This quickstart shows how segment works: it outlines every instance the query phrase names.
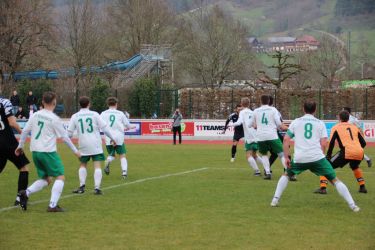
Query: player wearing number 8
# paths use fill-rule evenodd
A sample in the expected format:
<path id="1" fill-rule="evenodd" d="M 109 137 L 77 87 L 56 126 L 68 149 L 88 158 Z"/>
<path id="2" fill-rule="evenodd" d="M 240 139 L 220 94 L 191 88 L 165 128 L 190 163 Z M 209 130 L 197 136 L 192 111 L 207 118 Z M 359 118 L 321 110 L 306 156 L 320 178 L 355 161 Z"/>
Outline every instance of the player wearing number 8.
<path id="1" fill-rule="evenodd" d="M 114 137 L 108 129 L 107 125 L 97 112 L 89 110 L 90 102 L 88 97 L 83 96 L 78 100 L 81 108 L 80 111 L 73 115 L 71 118 L 68 129 L 69 136 L 72 137 L 74 132 L 77 132 L 78 137 L 79 147 L 81 154 L 80 160 L 81 164 L 78 172 L 79 176 L 80 186 L 78 189 L 73 191 L 73 193 L 83 194 L 85 190 L 85 188 L 87 173 L 87 164 L 91 157 L 92 158 L 95 170 L 94 173 L 94 186 L 95 184 L 94 194 L 102 194 L 100 187 L 102 178 L 101 161 L 105 160 L 102 147 L 102 139 L 100 133 L 100 129 L 113 141 L 115 141 Z"/>
<path id="2" fill-rule="evenodd" d="M 101 113 L 102 118 L 109 126 L 109 130 L 116 138 L 116 146 L 112 146 L 110 139 L 106 136 L 106 145 L 108 156 L 105 162 L 105 166 L 104 171 L 108 176 L 110 172 L 109 165 L 115 158 L 115 154 L 118 154 L 120 158 L 122 172 L 122 176 L 124 179 L 127 178 L 128 166 L 127 160 L 125 156 L 126 154 L 126 148 L 124 142 L 124 133 L 125 129 L 129 129 L 134 128 L 130 123 L 128 119 L 125 114 L 117 109 L 118 100 L 114 97 L 109 97 L 107 100 L 107 104 L 109 109 Z"/>
<path id="3" fill-rule="evenodd" d="M 366 142 L 362 136 L 360 131 L 357 126 L 349 123 L 349 116 L 350 114 L 346 111 L 341 111 L 339 114 L 340 122 L 333 127 L 331 131 L 331 136 L 329 146 L 327 153 L 327 157 L 330 161 L 334 169 L 343 167 L 348 163 L 351 168 L 356 179 L 360 187 L 359 192 L 363 193 L 367 193 L 367 189 L 365 187 L 365 182 L 363 176 L 362 171 L 359 166 L 364 156 L 364 152 L 363 148 L 366 146 Z M 321 184 L 320 189 L 316 190 L 315 193 L 326 194 L 326 179 L 323 177 L 320 178 Z M 337 140 L 340 150 L 332 157 L 332 152 Z"/>

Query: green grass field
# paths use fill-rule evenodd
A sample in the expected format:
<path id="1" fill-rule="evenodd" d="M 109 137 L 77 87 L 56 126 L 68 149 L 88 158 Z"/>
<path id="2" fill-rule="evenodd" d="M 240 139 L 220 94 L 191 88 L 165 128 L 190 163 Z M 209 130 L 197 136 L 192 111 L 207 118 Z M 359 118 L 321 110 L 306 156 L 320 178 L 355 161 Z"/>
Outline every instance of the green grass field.
<path id="1" fill-rule="evenodd" d="M 230 145 L 141 145 L 129 144 L 128 148 L 129 178 L 125 181 L 121 179 L 119 161 L 115 161 L 111 166 L 111 174 L 103 177 L 103 196 L 92 195 L 93 179 L 93 168 L 89 169 L 87 192 L 83 195 L 72 196 L 71 191 L 79 185 L 77 173 L 78 161 L 65 145 L 60 145 L 59 149 L 66 169 L 66 183 L 60 204 L 68 212 L 52 214 L 46 212 L 50 195 L 50 187 L 32 196 L 28 209 L 25 213 L 18 208 L 4 211 L 1 208 L 12 206 L 17 185 L 18 173 L 15 167 L 9 164 L 0 176 L 0 250 L 1 249 L 186 249 L 375 249 L 375 243 L 375 171 L 362 164 L 364 175 L 367 182 L 368 194 L 359 194 L 357 184 L 348 166 L 337 171 L 338 175 L 350 189 L 362 211 L 353 213 L 331 185 L 326 196 L 311 193 L 319 186 L 319 179 L 309 172 L 300 175 L 297 182 L 290 183 L 280 202 L 280 207 L 272 208 L 269 205 L 281 172 L 280 163 L 273 167 L 274 179 L 270 182 L 254 176 L 245 161 L 242 147 L 239 147 L 237 162 L 229 163 Z M 31 164 L 30 184 L 36 179 L 36 171 Z M 375 148 L 370 148 L 366 150 L 370 156 L 375 157 Z"/>

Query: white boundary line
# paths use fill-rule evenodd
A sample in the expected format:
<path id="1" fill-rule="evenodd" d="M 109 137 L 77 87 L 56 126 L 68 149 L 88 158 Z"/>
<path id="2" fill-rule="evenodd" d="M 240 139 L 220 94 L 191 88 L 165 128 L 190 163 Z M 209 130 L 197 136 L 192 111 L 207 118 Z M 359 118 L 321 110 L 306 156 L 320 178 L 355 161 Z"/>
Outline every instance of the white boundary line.
<path id="1" fill-rule="evenodd" d="M 197 172 L 204 171 L 208 169 L 206 166 L 205 168 L 201 168 L 182 172 L 167 174 L 159 176 L 150 177 L 133 181 L 106 187 L 102 188 L 102 190 L 108 190 L 124 186 L 132 185 L 134 184 L 146 182 L 148 181 L 162 179 L 174 176 L 179 176 Z M 87 194 L 85 193 L 80 195 L 76 194 L 72 194 L 66 195 L 61 197 L 60 200 L 65 199 L 67 199 L 73 197 L 77 197 Z M 12 207 L 8 207 L 0 208 L 0 213 L 6 211 L 14 209 L 19 208 L 19 206 L 10 206 Z M 33 205 L 42 203 L 50 201 L 48 200 L 50 199 L 46 199 L 27 203 L 30 205 Z"/>

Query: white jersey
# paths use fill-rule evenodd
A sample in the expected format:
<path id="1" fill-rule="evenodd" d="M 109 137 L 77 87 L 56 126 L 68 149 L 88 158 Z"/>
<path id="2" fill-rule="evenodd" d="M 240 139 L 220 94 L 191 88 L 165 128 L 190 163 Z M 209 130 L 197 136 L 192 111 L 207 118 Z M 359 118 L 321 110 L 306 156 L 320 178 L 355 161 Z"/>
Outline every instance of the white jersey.
<path id="1" fill-rule="evenodd" d="M 237 121 L 232 125 L 236 126 L 240 126 L 242 125 L 244 130 L 244 134 L 245 142 L 249 144 L 256 142 L 257 142 L 256 135 L 256 131 L 250 124 L 254 112 L 251 109 L 247 108 L 243 108 L 239 113 L 239 117 Z"/>
<path id="2" fill-rule="evenodd" d="M 23 130 L 25 134 L 31 132 L 31 136 L 30 151 L 35 152 L 57 152 L 56 143 L 56 139 L 62 137 L 67 137 L 67 133 L 63 126 L 63 124 L 59 117 L 52 112 L 44 109 L 43 110 L 36 112 L 28 121 Z"/>
<path id="3" fill-rule="evenodd" d="M 349 117 L 349 121 L 348 121 L 349 123 L 354 125 L 361 129 L 361 126 L 359 121 L 355 116 L 351 115 Z"/>
<path id="4" fill-rule="evenodd" d="M 253 126 L 255 123 L 257 132 L 256 135 L 258 141 L 263 141 L 274 140 L 278 139 L 277 130 L 277 128 L 282 124 L 280 114 L 277 109 L 268 105 L 262 105 L 262 106 L 254 110 L 254 115 L 251 121 L 250 125 Z"/>
<path id="5" fill-rule="evenodd" d="M 100 130 L 107 126 L 106 124 L 97 112 L 92 111 L 88 109 L 82 109 L 72 116 L 69 124 L 68 131 L 72 135 L 76 130 L 77 132 L 79 144 L 79 149 L 82 156 L 93 155 L 99 154 L 103 153 L 102 144 L 102 139 L 100 134 Z"/>
<path id="6" fill-rule="evenodd" d="M 124 142 L 125 136 L 124 137 L 124 132 L 125 128 L 130 128 L 130 123 L 128 119 L 124 113 L 116 109 L 112 108 L 109 109 L 101 113 L 101 115 L 100 115 L 104 121 L 108 124 L 108 129 L 114 137 L 116 140 L 116 144 L 121 146 Z M 111 145 L 111 140 L 106 135 L 106 145 Z"/>
<path id="7" fill-rule="evenodd" d="M 324 153 L 321 148 L 320 140 L 328 137 L 326 128 L 324 123 L 310 114 L 307 114 L 302 117 L 298 118 L 291 123 L 288 129 L 287 134 L 292 138 L 293 138 L 295 143 L 294 148 L 294 163 L 308 163 L 318 161 L 325 157 Z"/>

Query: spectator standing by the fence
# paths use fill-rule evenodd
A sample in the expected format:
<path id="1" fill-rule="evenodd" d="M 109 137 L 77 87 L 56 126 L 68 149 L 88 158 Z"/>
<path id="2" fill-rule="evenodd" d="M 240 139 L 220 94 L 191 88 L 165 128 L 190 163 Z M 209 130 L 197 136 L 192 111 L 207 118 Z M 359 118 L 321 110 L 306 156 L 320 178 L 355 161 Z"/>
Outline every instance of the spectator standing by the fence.
<path id="1" fill-rule="evenodd" d="M 182 142 L 181 130 L 181 126 L 182 116 L 178 108 L 177 108 L 172 118 L 173 120 L 172 128 L 173 134 L 173 143 L 175 146 L 176 142 L 176 135 L 178 132 L 179 136 L 179 144 L 183 143 Z"/>
<path id="2" fill-rule="evenodd" d="M 15 115 L 17 119 L 26 119 L 26 116 L 23 110 L 23 107 L 21 106 L 19 106 L 17 111 L 16 115 Z"/>
<path id="3" fill-rule="evenodd" d="M 15 114 L 16 116 L 16 114 L 18 110 L 19 105 L 20 107 L 20 99 L 18 94 L 16 90 L 13 90 L 13 93 L 11 97 L 10 98 L 11 103 L 13 107 L 12 111 L 14 116 Z"/>
<path id="4" fill-rule="evenodd" d="M 26 99 L 26 103 L 29 108 L 31 105 L 34 112 L 37 111 L 37 105 L 36 107 L 37 102 L 37 98 L 34 96 L 32 91 L 30 91 L 29 90 L 28 95 Z"/>

